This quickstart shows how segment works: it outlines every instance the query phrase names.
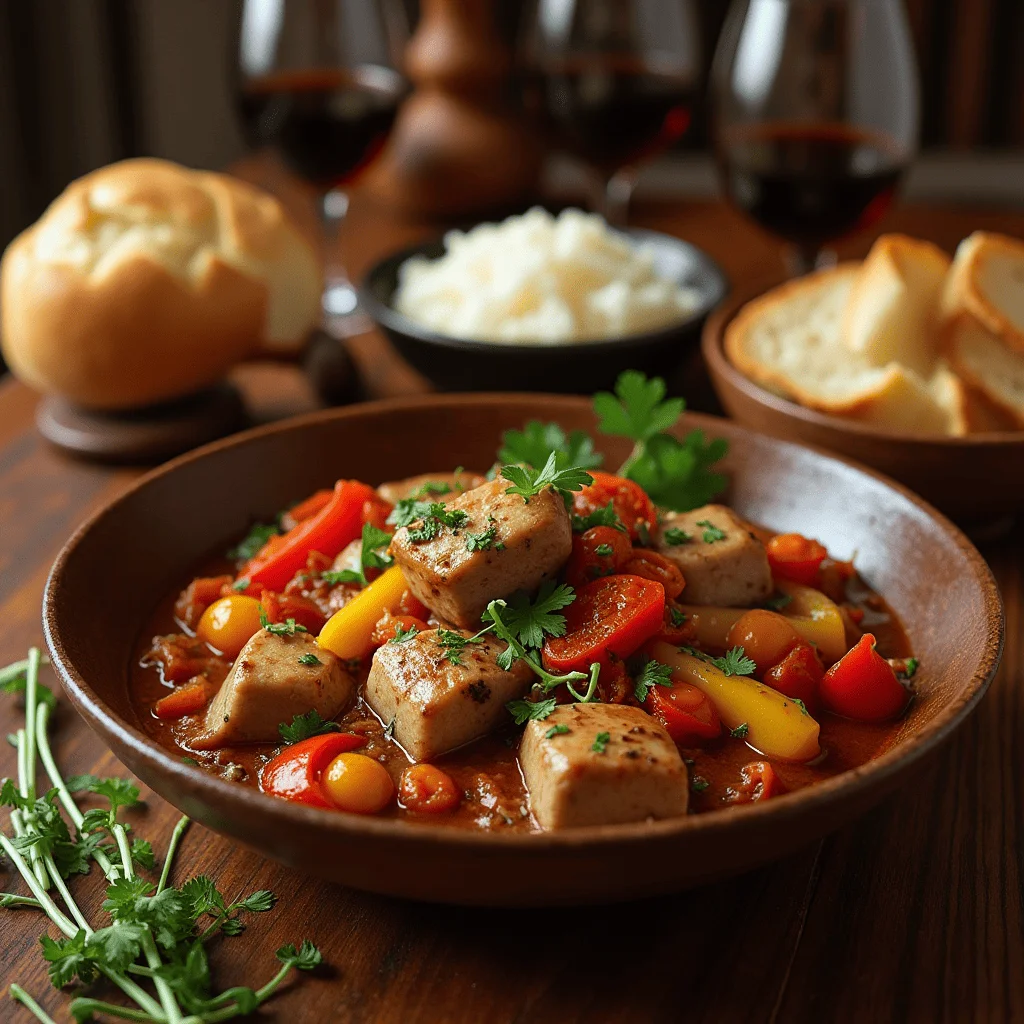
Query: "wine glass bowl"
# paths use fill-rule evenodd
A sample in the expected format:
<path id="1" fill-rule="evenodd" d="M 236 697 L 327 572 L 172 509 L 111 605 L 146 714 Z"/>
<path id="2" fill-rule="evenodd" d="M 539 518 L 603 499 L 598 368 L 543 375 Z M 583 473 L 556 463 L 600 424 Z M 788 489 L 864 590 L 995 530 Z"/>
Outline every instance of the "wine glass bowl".
<path id="1" fill-rule="evenodd" d="M 734 206 L 790 245 L 794 270 L 813 268 L 826 244 L 878 222 L 893 202 L 900 181 L 916 150 L 919 125 L 919 95 L 915 60 L 902 0 L 733 0 L 720 40 L 712 71 L 712 123 L 716 161 L 724 191 Z"/>
<path id="2" fill-rule="evenodd" d="M 525 59 L 529 98 L 552 143 L 587 166 L 594 191 L 593 206 L 611 222 L 622 224 L 638 167 L 677 142 L 689 127 L 700 67 L 699 38 L 691 0 L 668 4 L 661 0 L 538 0 L 527 34 Z"/>

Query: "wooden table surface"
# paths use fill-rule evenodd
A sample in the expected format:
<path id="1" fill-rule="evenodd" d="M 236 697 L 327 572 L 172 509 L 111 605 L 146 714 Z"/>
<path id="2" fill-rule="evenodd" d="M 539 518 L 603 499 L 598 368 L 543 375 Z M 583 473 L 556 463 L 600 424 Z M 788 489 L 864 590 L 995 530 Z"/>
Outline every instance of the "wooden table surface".
<path id="1" fill-rule="evenodd" d="M 1018 532 L 983 549 L 1002 588 L 1007 614 L 1007 644 L 1001 671 L 976 714 L 913 785 L 852 826 L 779 863 L 702 889 L 631 905 L 549 911 L 482 911 L 412 904 L 352 891 L 292 873 L 195 825 L 186 836 L 179 871 L 210 873 L 226 891 L 269 887 L 281 896 L 276 912 L 254 917 L 245 937 L 214 942 L 213 958 L 223 983 L 263 983 L 278 945 L 308 936 L 322 948 L 328 967 L 291 985 L 261 1013 L 276 1021 L 485 1022 L 568 1021 L 1005 1021 L 1024 1020 L 1024 655 L 1021 646 L 1024 544 Z M 39 600 L 50 562 L 76 525 L 136 474 L 69 460 L 45 445 L 33 429 L 34 396 L 10 380 L 0 385 L 0 665 L 24 656 L 27 646 L 40 643 Z M 659 227 L 704 246 L 735 281 L 780 267 L 774 245 L 717 203 L 638 209 L 636 224 Z M 50 988 L 39 951 L 40 916 L 31 911 L 2 911 L 2 980 L 20 982 L 62 1021 L 68 998 Z M 948 248 L 977 226 L 1024 235 L 1024 216 L 989 210 L 902 208 L 883 226 L 929 237 Z M 345 248 L 355 276 L 376 257 L 438 228 L 394 222 L 381 210 L 355 203 Z M 314 403 L 302 378 L 287 368 L 250 367 L 240 377 L 257 418 L 274 418 Z M 120 766 L 64 703 L 54 739 L 59 762 L 70 772 L 118 773 Z M 417 392 L 425 385 L 372 334 L 351 345 L 370 390 L 375 396 Z M 162 851 L 178 812 L 153 795 L 134 825 Z M 0 736 L 21 719 L 11 699 L 0 700 Z M 26 1012 L 0 1001 L 0 1020 L 29 1020 Z M 0 773 L 14 774 L 13 752 L 5 748 Z M 18 888 L 21 880 L 0 878 L 3 888 Z M 99 891 L 95 876 L 78 890 Z M 102 630 L 102 608 L 91 613 Z"/>

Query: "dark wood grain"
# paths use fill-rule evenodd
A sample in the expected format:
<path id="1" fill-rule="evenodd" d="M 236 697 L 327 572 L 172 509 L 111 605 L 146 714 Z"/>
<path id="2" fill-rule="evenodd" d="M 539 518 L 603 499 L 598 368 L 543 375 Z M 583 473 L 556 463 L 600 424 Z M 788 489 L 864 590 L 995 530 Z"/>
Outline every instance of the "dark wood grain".
<path id="1" fill-rule="evenodd" d="M 196 826 L 186 835 L 180 869 L 216 875 L 227 892 L 266 886 L 282 895 L 278 911 L 255 918 L 244 938 L 215 943 L 214 962 L 224 983 L 257 983 L 270 973 L 273 948 L 308 935 L 321 946 L 330 967 L 287 988 L 262 1015 L 272 1021 L 496 1022 L 691 1021 L 721 1022 L 914 1021 L 1024 1021 L 1024 652 L 1021 647 L 1024 545 L 1017 534 L 983 550 L 996 572 L 1007 609 L 1007 645 L 1001 672 L 970 723 L 913 785 L 853 826 L 786 860 L 745 876 L 662 900 L 581 910 L 490 912 L 412 904 L 370 896 L 297 876 Z M 0 664 L 40 641 L 39 598 L 49 563 L 77 523 L 133 476 L 73 461 L 51 450 L 32 428 L 33 399 L 23 386 L 0 383 Z M 781 263 L 771 242 L 714 203 L 667 209 L 639 209 L 636 222 L 672 231 L 705 247 L 735 280 L 776 271 Z M 38 948 L 40 919 L 30 911 L 2 911 L 3 980 L 23 983 L 62 1021 L 67 998 L 50 989 Z M 895 211 L 888 225 L 952 245 L 976 226 L 1024 234 L 1022 218 L 990 211 L 914 208 Z M 296 369 L 247 367 L 239 376 L 257 418 L 269 418 L 316 405 Z M 355 207 L 347 247 L 355 274 L 385 252 L 438 229 L 390 222 L 378 211 Z M 373 394 L 399 394 L 422 390 L 424 384 L 399 364 L 382 339 L 367 335 L 352 348 Z M 57 758 L 68 771 L 119 772 L 113 758 L 65 706 L 56 729 Z M 154 797 L 134 824 L 162 850 L 178 812 Z M 15 726 L 18 715 L 11 700 L 0 702 L 0 736 Z M 99 886 L 81 879 L 76 886 L 93 910 Z M 0 1002 L 0 1021 L 30 1019 L 6 1002 Z M 10 754 L 1 752 L 0 774 L 13 771 Z M 104 609 L 85 609 L 102 631 Z M 18 882 L 0 871 L 0 887 L 18 888 Z M 864 251 L 864 239 L 850 242 L 849 251 Z M 658 865 L 636 864 L 637 872 L 658 871 Z"/>

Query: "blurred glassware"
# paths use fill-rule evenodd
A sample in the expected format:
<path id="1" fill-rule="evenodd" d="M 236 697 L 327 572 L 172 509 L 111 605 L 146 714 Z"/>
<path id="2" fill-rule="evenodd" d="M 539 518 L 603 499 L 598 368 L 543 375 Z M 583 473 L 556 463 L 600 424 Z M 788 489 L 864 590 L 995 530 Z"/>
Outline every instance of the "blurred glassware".
<path id="1" fill-rule="evenodd" d="M 827 243 L 877 222 L 892 204 L 900 180 L 916 151 L 919 129 L 919 88 L 914 52 L 902 0 L 732 0 L 712 68 L 712 130 L 720 178 L 730 202 L 769 231 L 790 243 L 788 258 L 792 274 L 803 273 L 831 258 L 821 250 Z"/>
<path id="2" fill-rule="evenodd" d="M 346 188 L 365 170 L 383 148 L 408 85 L 400 70 L 403 50 L 408 37 L 408 25 L 401 0 L 243 0 L 238 41 L 238 110 L 250 146 L 275 148 L 292 171 L 320 190 L 325 263 L 324 322 L 329 333 L 341 337 L 368 330 L 369 322 L 357 309 L 356 292 L 338 258 L 339 233 L 348 207 Z"/>
<path id="3" fill-rule="evenodd" d="M 537 0 L 525 32 L 524 59 L 528 98 L 542 117 L 553 145 L 570 153 L 587 165 L 593 191 L 592 206 L 611 223 L 624 225 L 639 166 L 681 139 L 689 126 L 700 75 L 700 41 L 694 0 Z"/>

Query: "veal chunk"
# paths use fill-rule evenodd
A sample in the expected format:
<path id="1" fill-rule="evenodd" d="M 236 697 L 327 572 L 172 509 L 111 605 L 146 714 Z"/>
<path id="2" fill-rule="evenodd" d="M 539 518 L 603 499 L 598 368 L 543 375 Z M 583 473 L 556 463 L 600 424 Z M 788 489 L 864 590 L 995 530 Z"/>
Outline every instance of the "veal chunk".
<path id="1" fill-rule="evenodd" d="M 504 704 L 527 693 L 532 677 L 530 670 L 518 661 L 508 673 L 497 666 L 495 658 L 505 649 L 505 643 L 488 636 L 466 647 L 456 656 L 459 664 L 453 664 L 447 651 L 438 644 L 438 630 L 428 630 L 400 643 L 385 643 L 375 653 L 366 686 L 365 699 L 384 722 L 394 722 L 393 735 L 415 761 L 428 760 L 488 733 L 501 723 L 510 720 Z"/>
<path id="2" fill-rule="evenodd" d="M 413 594 L 441 619 L 469 629 L 477 626 L 488 602 L 520 590 L 533 590 L 546 579 L 554 576 L 572 553 L 571 520 L 561 496 L 549 488 L 525 502 L 521 496 L 506 494 L 509 482 L 498 479 L 464 493 L 447 505 L 448 510 L 465 512 L 467 519 L 459 528 L 443 527 L 433 539 L 415 542 L 408 528 L 397 530 L 390 548 Z"/>
<path id="3" fill-rule="evenodd" d="M 542 721 L 529 721 L 520 746 L 519 758 L 535 819 L 545 829 L 625 823 L 683 815 L 687 812 L 689 791 L 687 771 L 678 750 L 662 725 L 642 710 L 631 706 L 590 703 L 561 705 Z M 554 731 L 560 725 L 569 731 Z"/>
<path id="4" fill-rule="evenodd" d="M 246 644 L 207 711 L 205 731 L 192 744 L 198 749 L 215 749 L 225 745 L 248 742 L 271 742 L 280 740 L 278 728 L 281 723 L 289 723 L 295 715 L 315 710 L 325 719 L 332 719 L 350 703 L 355 691 L 355 682 L 336 656 L 318 647 L 310 634 L 280 635 L 261 629 Z"/>
<path id="5" fill-rule="evenodd" d="M 742 607 L 754 605 L 769 597 L 773 588 L 771 573 L 764 545 L 729 508 L 719 505 L 709 505 L 684 513 L 669 513 L 662 520 L 656 549 L 678 565 L 686 581 L 682 599 L 688 604 Z"/>

